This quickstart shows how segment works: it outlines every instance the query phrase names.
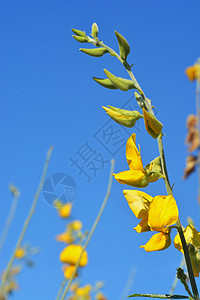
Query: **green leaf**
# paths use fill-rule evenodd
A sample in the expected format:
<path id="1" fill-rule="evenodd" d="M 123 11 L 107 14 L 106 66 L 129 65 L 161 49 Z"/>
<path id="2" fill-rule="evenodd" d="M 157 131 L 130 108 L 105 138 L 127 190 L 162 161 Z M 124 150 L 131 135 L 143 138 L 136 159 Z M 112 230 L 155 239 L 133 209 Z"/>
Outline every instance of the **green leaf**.
<path id="1" fill-rule="evenodd" d="M 134 294 L 127 296 L 130 297 L 148 297 L 153 298 L 168 299 L 185 299 L 190 297 L 182 295 L 177 295 L 163 294 L 165 295 L 159 294 Z"/>

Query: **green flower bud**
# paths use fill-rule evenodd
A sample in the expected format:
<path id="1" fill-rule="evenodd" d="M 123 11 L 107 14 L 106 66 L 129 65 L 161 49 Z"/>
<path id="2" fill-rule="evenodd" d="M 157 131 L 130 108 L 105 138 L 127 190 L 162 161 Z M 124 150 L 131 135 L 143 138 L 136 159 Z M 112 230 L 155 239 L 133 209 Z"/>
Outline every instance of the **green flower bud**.
<path id="1" fill-rule="evenodd" d="M 20 194 L 20 193 L 17 187 L 12 184 L 9 184 L 9 189 L 12 194 L 14 198 L 19 198 Z"/>
<path id="2" fill-rule="evenodd" d="M 120 55 L 121 59 L 125 61 L 126 61 L 127 57 L 130 52 L 130 47 L 126 39 L 120 34 L 116 31 L 115 30 L 115 34 L 118 40 Z"/>
<path id="3" fill-rule="evenodd" d="M 88 49 L 80 48 L 79 50 L 86 54 L 96 57 L 100 57 L 109 52 L 108 51 L 107 49 L 103 47 L 99 47 L 99 48 Z"/>
<path id="4" fill-rule="evenodd" d="M 83 37 L 87 37 L 86 33 L 83 31 L 81 31 L 77 29 L 72 29 L 73 33 L 74 33 L 78 36 Z"/>
<path id="5" fill-rule="evenodd" d="M 103 108 L 106 112 L 113 120 L 122 125 L 129 128 L 134 126 L 137 120 L 143 117 L 138 111 L 130 111 L 113 107 L 108 105 L 111 108 L 104 107 L 103 105 Z"/>
<path id="6" fill-rule="evenodd" d="M 190 256 L 193 269 L 194 273 L 194 274 L 197 278 L 199 275 L 198 275 L 200 271 L 200 255 L 199 251 L 194 245 L 190 244 L 188 244 L 188 247 Z"/>
<path id="7" fill-rule="evenodd" d="M 161 122 L 156 119 L 155 116 L 152 115 L 144 109 L 143 108 L 143 113 L 145 125 L 147 131 L 153 138 L 157 138 L 161 131 L 163 126 Z"/>
<path id="8" fill-rule="evenodd" d="M 149 182 L 153 182 L 158 180 L 160 178 L 164 178 L 163 174 L 162 173 L 161 161 L 160 156 L 156 158 L 147 165 L 145 166 L 145 170 L 148 175 L 148 178 Z"/>
<path id="9" fill-rule="evenodd" d="M 104 79 L 93 77 L 92 76 L 93 80 L 94 80 L 102 86 L 106 88 L 113 89 L 117 89 L 113 84 L 108 78 L 106 79 Z"/>
<path id="10" fill-rule="evenodd" d="M 86 37 L 79 36 L 75 35 L 72 35 L 73 38 L 79 42 L 84 43 L 84 42 L 88 42 L 88 38 Z"/>
<path id="11" fill-rule="evenodd" d="M 129 80 L 119 77 L 117 77 L 108 71 L 109 70 L 104 69 L 104 71 L 106 75 L 110 80 L 116 87 L 117 88 L 121 89 L 119 90 L 128 91 L 130 89 L 136 88 L 131 80 Z"/>
<path id="12" fill-rule="evenodd" d="M 95 40 L 98 36 L 98 27 L 96 23 L 93 23 L 92 28 L 92 33 L 91 33 L 93 38 L 95 38 Z"/>

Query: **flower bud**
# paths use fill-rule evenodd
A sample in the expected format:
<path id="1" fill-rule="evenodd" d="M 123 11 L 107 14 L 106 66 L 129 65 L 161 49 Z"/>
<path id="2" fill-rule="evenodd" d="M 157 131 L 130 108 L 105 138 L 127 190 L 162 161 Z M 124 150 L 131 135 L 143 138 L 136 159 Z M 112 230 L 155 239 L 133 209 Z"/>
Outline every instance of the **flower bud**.
<path id="1" fill-rule="evenodd" d="M 130 52 L 130 47 L 126 39 L 120 34 L 116 31 L 115 30 L 115 34 L 118 40 L 120 55 L 121 59 L 125 61 L 126 61 L 127 57 Z"/>
<path id="2" fill-rule="evenodd" d="M 190 256 L 193 269 L 194 273 L 195 278 L 196 277 L 199 277 L 200 267 L 200 255 L 199 251 L 194 245 L 190 244 L 188 244 L 188 247 Z"/>
<path id="3" fill-rule="evenodd" d="M 92 28 L 92 33 L 91 33 L 93 38 L 95 38 L 95 40 L 98 36 L 98 27 L 96 23 L 93 23 Z"/>
<path id="4" fill-rule="evenodd" d="M 88 39 L 89 38 L 80 36 L 72 35 L 73 38 L 79 42 L 84 43 L 84 42 L 88 42 Z"/>
<path id="5" fill-rule="evenodd" d="M 160 178 L 164 178 L 162 172 L 161 161 L 160 156 L 156 158 L 145 167 L 145 171 L 146 169 L 147 174 L 149 174 L 148 178 L 149 182 L 154 182 L 158 180 Z"/>
<path id="6" fill-rule="evenodd" d="M 79 50 L 86 54 L 91 55 L 89 56 L 100 57 L 104 55 L 104 54 L 108 53 L 108 50 L 107 49 L 103 47 L 99 47 L 99 48 L 88 49 L 80 48 Z"/>
<path id="7" fill-rule="evenodd" d="M 72 27 L 73 34 L 74 33 L 78 36 L 83 37 L 87 37 L 86 33 L 83 31 L 77 29 L 73 29 Z"/>
<path id="8" fill-rule="evenodd" d="M 121 89 L 119 90 L 128 91 L 130 89 L 136 88 L 136 87 L 133 82 L 134 81 L 126 79 L 119 77 L 117 77 L 108 71 L 109 70 L 104 69 L 104 71 L 106 75 L 110 80 L 116 87 L 117 88 Z"/>
<path id="9" fill-rule="evenodd" d="M 137 111 L 130 111 L 113 107 L 109 105 L 107 105 L 111 108 L 104 107 L 103 105 L 103 108 L 106 112 L 113 120 L 122 125 L 126 127 L 133 127 L 138 119 L 142 118 L 143 116 Z"/>
<path id="10" fill-rule="evenodd" d="M 156 117 L 152 115 L 144 109 L 143 108 L 143 113 L 145 125 L 147 131 L 153 138 L 157 138 L 161 131 L 163 126 L 161 122 L 160 122 L 155 118 Z"/>
<path id="11" fill-rule="evenodd" d="M 111 79 L 105 78 L 107 79 L 95 78 L 97 77 L 92 77 L 97 83 L 106 88 L 113 89 L 117 89 L 117 87 L 109 80 Z"/>

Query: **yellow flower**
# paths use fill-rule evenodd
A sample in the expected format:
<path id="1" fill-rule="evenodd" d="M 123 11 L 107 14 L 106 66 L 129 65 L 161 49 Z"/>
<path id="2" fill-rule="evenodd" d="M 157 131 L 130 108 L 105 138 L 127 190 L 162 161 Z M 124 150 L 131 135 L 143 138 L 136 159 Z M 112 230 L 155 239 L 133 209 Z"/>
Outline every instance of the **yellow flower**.
<path id="1" fill-rule="evenodd" d="M 187 67 L 185 71 L 186 74 L 189 80 L 192 81 L 197 80 L 200 75 L 200 64 L 197 63 L 192 66 Z"/>
<path id="2" fill-rule="evenodd" d="M 189 225 L 185 228 L 184 233 L 185 239 L 187 244 L 189 244 L 189 251 L 192 265 L 195 277 L 199 277 L 200 267 L 200 259 L 199 255 L 200 245 L 200 231 L 199 233 L 191 223 L 190 225 Z M 175 248 L 184 253 L 181 241 L 179 234 L 177 234 L 174 239 L 174 244 Z"/>
<path id="3" fill-rule="evenodd" d="M 58 209 L 58 215 L 63 218 L 67 218 L 71 215 L 72 203 L 68 203 L 62 206 L 62 207 Z"/>
<path id="4" fill-rule="evenodd" d="M 70 222 L 68 226 L 69 230 L 78 231 L 80 231 L 82 228 L 82 222 L 78 220 L 76 220 L 71 222 Z"/>
<path id="5" fill-rule="evenodd" d="M 82 246 L 74 244 L 70 244 L 72 245 L 69 245 L 61 252 L 60 257 L 60 261 L 64 263 L 70 264 L 71 265 L 75 265 L 79 259 L 81 253 L 83 248 Z M 83 254 L 80 261 L 79 266 L 82 267 L 86 266 L 88 262 L 88 256 L 86 250 L 83 253 Z"/>
<path id="6" fill-rule="evenodd" d="M 63 242 L 67 244 L 69 244 L 73 242 L 74 240 L 74 239 L 71 233 L 67 231 L 65 232 L 60 234 L 56 236 L 56 240 L 59 242 Z"/>
<path id="7" fill-rule="evenodd" d="M 138 233 L 146 231 L 158 231 L 147 243 L 146 245 L 140 247 L 145 249 L 147 252 L 152 251 L 164 250 L 169 247 L 171 243 L 170 232 L 169 226 L 173 225 L 178 219 L 178 209 L 175 200 L 172 196 L 162 196 L 160 195 L 153 198 L 149 195 L 143 192 L 139 191 L 124 190 L 123 192 L 126 199 L 131 209 L 135 215 L 138 219 L 142 219 L 140 223 L 134 228 Z"/>
<path id="8" fill-rule="evenodd" d="M 137 148 L 135 142 L 136 135 L 132 134 L 130 138 L 128 140 L 126 146 L 126 154 L 127 162 L 129 166 L 130 170 L 121 172 L 117 174 L 113 174 L 116 180 L 121 183 L 130 185 L 136 187 L 146 187 L 149 183 L 147 175 L 145 170 L 144 170 L 140 153 Z"/>
<path id="9" fill-rule="evenodd" d="M 26 253 L 26 250 L 23 248 L 18 248 L 15 253 L 15 257 L 18 259 L 20 259 L 24 257 L 25 257 Z"/>
<path id="10" fill-rule="evenodd" d="M 73 273 L 75 269 L 75 266 L 74 265 L 70 265 L 68 266 L 64 266 L 63 270 L 64 272 L 64 277 L 69 280 L 72 276 Z M 78 275 L 76 271 L 75 277 L 78 277 L 76 276 Z"/>
<path id="11" fill-rule="evenodd" d="M 76 296 L 80 297 L 86 300 L 90 300 L 91 298 L 90 291 L 91 293 L 92 286 L 89 284 L 88 284 L 83 287 L 78 287 L 75 291 Z"/>

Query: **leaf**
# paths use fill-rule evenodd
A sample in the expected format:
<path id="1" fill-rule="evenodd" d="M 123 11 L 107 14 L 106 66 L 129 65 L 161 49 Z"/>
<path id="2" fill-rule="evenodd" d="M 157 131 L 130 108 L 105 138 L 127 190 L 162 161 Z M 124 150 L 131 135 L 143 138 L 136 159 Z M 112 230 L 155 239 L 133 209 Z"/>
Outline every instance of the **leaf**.
<path id="1" fill-rule="evenodd" d="M 138 293 L 127 296 L 129 297 L 148 297 L 153 298 L 168 299 L 185 299 L 190 297 L 182 295 L 177 295 L 163 294 L 165 295 L 159 294 L 136 294 Z"/>

